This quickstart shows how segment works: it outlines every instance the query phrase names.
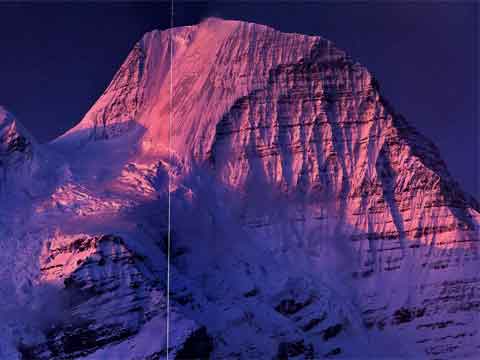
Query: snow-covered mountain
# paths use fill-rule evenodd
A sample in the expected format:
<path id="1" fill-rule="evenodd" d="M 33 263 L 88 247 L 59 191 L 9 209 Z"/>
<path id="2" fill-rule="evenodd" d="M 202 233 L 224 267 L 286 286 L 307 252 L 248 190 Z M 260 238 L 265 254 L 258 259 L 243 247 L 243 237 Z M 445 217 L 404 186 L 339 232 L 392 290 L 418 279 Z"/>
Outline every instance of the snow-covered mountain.
<path id="1" fill-rule="evenodd" d="M 327 40 L 319 37 L 283 33 L 262 25 L 210 18 L 197 25 L 150 32 L 136 44 L 108 87 L 78 125 L 50 144 L 38 145 L 6 111 L 0 110 L 0 158 L 2 194 L 0 240 L 1 341 L 0 359 L 164 359 L 167 355 L 167 245 L 169 183 L 171 195 L 171 245 L 169 359 L 209 358 L 219 359 L 416 358 L 441 359 L 480 357 L 480 262 L 478 253 L 480 206 L 452 179 L 434 144 L 414 130 L 382 96 L 378 83 L 370 73 Z"/>

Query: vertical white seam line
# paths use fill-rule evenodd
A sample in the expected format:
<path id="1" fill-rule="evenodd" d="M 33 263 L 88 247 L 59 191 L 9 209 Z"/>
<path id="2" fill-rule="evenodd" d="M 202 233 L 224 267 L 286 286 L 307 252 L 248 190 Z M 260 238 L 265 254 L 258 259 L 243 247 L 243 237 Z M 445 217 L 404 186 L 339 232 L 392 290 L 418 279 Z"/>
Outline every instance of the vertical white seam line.
<path id="1" fill-rule="evenodd" d="M 172 168 L 171 143 L 172 122 L 173 114 L 173 10 L 174 0 L 171 0 L 171 7 L 170 30 L 169 32 L 170 38 L 170 104 L 168 126 L 168 162 L 169 160 L 168 169 L 168 223 L 167 246 L 167 303 L 166 326 L 166 360 L 169 360 L 170 332 L 170 268 L 171 246 L 171 166 Z"/>

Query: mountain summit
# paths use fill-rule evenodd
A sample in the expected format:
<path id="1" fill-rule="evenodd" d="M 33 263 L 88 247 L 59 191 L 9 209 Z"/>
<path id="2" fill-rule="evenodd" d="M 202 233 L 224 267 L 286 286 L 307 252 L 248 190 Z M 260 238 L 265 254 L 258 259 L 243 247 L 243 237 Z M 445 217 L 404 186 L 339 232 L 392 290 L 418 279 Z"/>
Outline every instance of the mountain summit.
<path id="1" fill-rule="evenodd" d="M 134 47 L 105 91 L 77 126 L 43 148 L 53 158 L 39 167 L 49 175 L 49 184 L 28 201 L 16 204 L 22 215 L 5 217 L 1 241 L 7 245 L 8 257 L 23 265 L 25 257 L 36 260 L 17 273 L 3 268 L 0 291 L 11 294 L 6 305 L 33 314 L 6 322 L 0 357 L 44 359 L 159 359 L 168 358 L 267 359 L 340 357 L 355 358 L 462 358 L 479 356 L 480 261 L 478 256 L 479 204 L 461 190 L 449 173 L 434 144 L 416 131 L 383 97 L 378 83 L 367 69 L 322 37 L 282 33 L 263 25 L 210 18 L 197 25 L 147 33 Z M 59 304 L 57 313 L 43 315 L 44 297 Z M 171 242 L 171 267 L 167 275 L 168 238 Z"/>
<path id="2" fill-rule="evenodd" d="M 241 97 L 266 86 L 275 69 L 281 66 L 305 60 L 313 56 L 338 57 L 345 56 L 327 41 L 320 38 L 294 34 L 285 34 L 265 26 L 251 23 L 208 18 L 198 25 L 182 27 L 164 31 L 155 31 L 148 33 L 136 44 L 104 93 L 79 124 L 61 138 L 78 137 L 93 139 L 113 138 L 133 130 L 137 124 L 147 131 L 142 138 L 145 149 L 154 150 L 167 145 L 169 116 L 173 118 L 172 138 L 174 151 L 184 158 L 194 153 L 205 156 L 205 149 L 213 140 L 218 119 Z"/>

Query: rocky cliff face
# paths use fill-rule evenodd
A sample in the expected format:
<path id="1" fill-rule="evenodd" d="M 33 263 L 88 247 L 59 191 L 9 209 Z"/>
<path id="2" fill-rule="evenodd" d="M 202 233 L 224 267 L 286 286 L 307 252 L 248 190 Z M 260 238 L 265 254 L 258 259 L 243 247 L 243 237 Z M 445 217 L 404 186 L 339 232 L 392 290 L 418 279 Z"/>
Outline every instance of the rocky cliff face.
<path id="1" fill-rule="evenodd" d="M 1 186 L 6 187 L 8 183 L 13 183 L 18 179 L 27 178 L 31 177 L 34 170 L 34 163 L 35 145 L 32 138 L 19 122 L 15 119 L 13 115 L 8 112 L 3 108 L 0 107 L 0 166 L 2 170 Z"/>
<path id="2" fill-rule="evenodd" d="M 66 153 L 53 183 L 31 201 L 32 212 L 23 216 L 27 237 L 5 232 L 5 241 L 29 242 L 28 255 L 37 260 L 21 278 L 23 286 L 15 291 L 21 295 L 48 284 L 62 300 L 61 317 L 50 318 L 40 326 L 16 322 L 11 326 L 24 334 L 21 342 L 12 342 L 25 358 L 79 358 L 160 359 L 166 357 L 166 295 L 169 276 L 171 305 L 169 348 L 170 358 L 294 358 L 315 359 L 324 357 L 375 358 L 474 358 L 480 355 L 480 290 L 478 246 L 479 203 L 463 192 L 449 174 L 435 146 L 410 126 L 382 96 L 378 83 L 367 70 L 325 39 L 295 34 L 284 34 L 262 25 L 208 18 L 199 25 L 146 34 L 131 52 L 105 92 L 77 126 L 48 146 L 48 151 Z M 171 270 L 167 276 L 167 200 L 169 177 L 171 194 Z M 28 308 L 35 301 L 24 301 Z"/>

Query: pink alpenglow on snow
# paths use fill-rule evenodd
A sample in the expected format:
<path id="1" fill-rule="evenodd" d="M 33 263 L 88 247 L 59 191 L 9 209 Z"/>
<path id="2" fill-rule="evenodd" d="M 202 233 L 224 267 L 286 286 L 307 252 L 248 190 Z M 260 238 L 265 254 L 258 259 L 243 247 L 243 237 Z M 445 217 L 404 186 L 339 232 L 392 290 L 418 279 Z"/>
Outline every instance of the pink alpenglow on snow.
<path id="1" fill-rule="evenodd" d="M 355 359 L 480 358 L 479 203 L 461 190 L 448 171 L 435 145 L 420 134 L 382 97 L 380 86 L 367 69 L 323 37 L 282 33 L 264 25 L 210 18 L 197 25 L 147 33 L 133 48 L 103 94 L 76 126 L 49 144 L 39 145 L 11 115 L 0 109 L 0 266 L 0 319 L 0 359 L 167 359 L 203 358 L 224 359 L 313 359 L 332 357 Z M 167 291 L 168 185 L 171 199 L 170 295 Z M 169 350 L 166 345 L 168 295 L 170 299 Z M 50 303 L 59 311 L 48 312 Z"/>

